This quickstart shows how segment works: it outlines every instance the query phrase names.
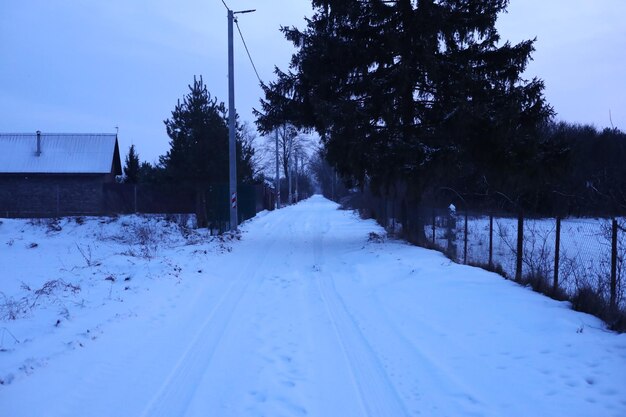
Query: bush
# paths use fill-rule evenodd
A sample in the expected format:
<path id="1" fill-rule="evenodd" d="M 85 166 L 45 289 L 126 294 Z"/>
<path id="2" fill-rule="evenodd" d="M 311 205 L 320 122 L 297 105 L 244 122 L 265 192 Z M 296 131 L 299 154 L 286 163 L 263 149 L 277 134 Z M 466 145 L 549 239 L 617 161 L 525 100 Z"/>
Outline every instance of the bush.
<path id="1" fill-rule="evenodd" d="M 68 293 L 75 295 L 81 291 L 81 287 L 72 283 L 68 283 L 61 279 L 49 280 L 40 288 L 33 291 L 30 287 L 23 285 L 22 288 L 28 293 L 17 300 L 12 297 L 8 297 L 0 292 L 0 321 L 16 320 L 26 315 L 38 305 L 43 302 L 60 303 L 60 296 Z"/>
<path id="2" fill-rule="evenodd" d="M 626 311 L 620 310 L 615 310 L 610 316 L 607 321 L 609 324 L 609 326 L 612 330 L 620 332 L 626 332 Z"/>
<path id="3" fill-rule="evenodd" d="M 577 311 L 588 313 L 601 318 L 605 318 L 609 308 L 608 302 L 601 292 L 600 292 L 588 285 L 578 287 L 572 298 L 572 308 Z"/>
<path id="4" fill-rule="evenodd" d="M 29 310 L 29 300 L 25 297 L 16 300 L 12 297 L 8 297 L 4 294 L 0 292 L 0 321 L 16 320 L 26 314 Z"/>
<path id="5" fill-rule="evenodd" d="M 568 300 L 568 295 L 561 287 L 557 287 L 555 291 L 552 282 L 546 275 L 538 273 L 528 274 L 523 277 L 520 283 L 526 286 L 530 286 L 535 292 L 541 293 L 550 297 L 556 300 L 563 301 Z"/>

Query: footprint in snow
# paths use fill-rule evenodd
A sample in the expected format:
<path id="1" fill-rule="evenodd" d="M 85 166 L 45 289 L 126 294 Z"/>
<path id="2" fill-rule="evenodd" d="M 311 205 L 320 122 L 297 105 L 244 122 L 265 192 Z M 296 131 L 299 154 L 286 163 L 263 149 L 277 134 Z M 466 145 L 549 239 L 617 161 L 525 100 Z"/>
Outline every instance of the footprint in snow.
<path id="1" fill-rule="evenodd" d="M 267 397 L 265 393 L 256 391 L 250 391 L 249 393 L 255 400 L 256 401 L 260 403 L 263 403 L 267 401 Z"/>

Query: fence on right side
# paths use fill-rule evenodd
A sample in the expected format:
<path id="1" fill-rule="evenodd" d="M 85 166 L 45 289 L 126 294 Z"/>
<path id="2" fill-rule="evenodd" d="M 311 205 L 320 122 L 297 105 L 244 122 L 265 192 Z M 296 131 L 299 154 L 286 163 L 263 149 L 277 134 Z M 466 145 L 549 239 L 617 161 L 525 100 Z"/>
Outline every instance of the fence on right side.
<path id="1" fill-rule="evenodd" d="M 559 299 L 571 300 L 574 308 L 585 311 L 605 319 L 609 324 L 619 327 L 626 324 L 621 322 L 626 311 L 626 286 L 624 282 L 626 274 L 626 218 L 534 218 L 521 215 L 515 217 L 501 213 L 480 213 L 447 209 L 432 210 L 432 218 L 424 222 L 424 233 L 432 246 L 442 251 L 457 262 L 484 267 L 498 272 L 508 278 L 532 287 L 536 290 Z"/>
<path id="2" fill-rule="evenodd" d="M 416 244 L 439 250 L 456 262 L 482 267 L 499 273 L 507 278 L 557 299 L 572 301 L 572 308 L 601 317 L 613 329 L 626 331 L 626 218 L 544 218 L 503 211 L 499 212 L 483 208 L 471 210 L 462 198 L 455 199 L 458 206 L 441 204 L 434 208 L 425 206 L 411 206 L 401 199 L 383 198 L 364 193 L 351 196 L 347 204 L 361 211 L 362 215 L 376 219 L 388 232 L 402 237 Z"/>

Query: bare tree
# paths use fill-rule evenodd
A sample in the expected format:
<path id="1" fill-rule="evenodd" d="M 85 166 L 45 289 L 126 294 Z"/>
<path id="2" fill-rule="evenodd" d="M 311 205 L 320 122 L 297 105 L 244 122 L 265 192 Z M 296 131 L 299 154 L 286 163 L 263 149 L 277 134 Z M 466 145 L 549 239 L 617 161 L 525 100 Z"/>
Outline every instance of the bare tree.
<path id="1" fill-rule="evenodd" d="M 309 151 L 311 147 L 311 141 L 307 135 L 300 133 L 293 125 L 285 124 L 278 128 L 278 157 L 284 177 L 287 179 L 288 187 L 288 200 L 290 204 L 298 196 L 294 194 L 294 183 L 297 184 L 298 172 L 298 167 L 304 164 L 303 160 L 308 159 Z M 268 135 L 262 154 L 265 160 L 264 169 L 267 169 L 275 165 L 271 161 L 275 161 L 276 145 L 274 135 Z"/>
<path id="2" fill-rule="evenodd" d="M 253 127 L 248 122 L 244 122 L 239 129 L 238 135 L 243 147 L 251 148 L 255 150 L 250 159 L 250 163 L 252 167 L 252 175 L 253 179 L 257 178 L 268 169 L 269 165 L 266 158 L 264 149 L 261 149 L 260 152 L 256 152 L 257 135 Z"/>

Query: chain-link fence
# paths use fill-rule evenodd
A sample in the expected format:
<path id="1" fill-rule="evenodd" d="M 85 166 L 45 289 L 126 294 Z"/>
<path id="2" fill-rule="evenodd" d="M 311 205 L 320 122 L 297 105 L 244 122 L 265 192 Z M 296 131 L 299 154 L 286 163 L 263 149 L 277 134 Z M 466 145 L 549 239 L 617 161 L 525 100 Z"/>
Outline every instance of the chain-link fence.
<path id="1" fill-rule="evenodd" d="M 398 235 L 414 243 L 439 250 L 457 262 L 486 268 L 558 299 L 571 301 L 574 308 L 594 314 L 606 320 L 614 328 L 626 331 L 626 218 L 540 218 L 503 211 L 492 211 L 485 209 L 468 210 L 466 201 L 456 193 L 445 203 L 434 207 L 412 205 L 402 198 L 378 197 L 366 192 L 355 195 L 344 205 L 359 209 L 364 216 L 374 218 L 391 233 Z"/>
<path id="2" fill-rule="evenodd" d="M 457 262 L 485 267 L 499 272 L 506 277 L 531 286 L 536 290 L 558 298 L 572 300 L 575 306 L 606 318 L 615 315 L 616 310 L 626 311 L 626 286 L 624 282 L 626 274 L 626 218 L 575 219 L 514 217 L 496 213 L 486 214 L 458 211 L 453 205 L 445 209 L 435 209 L 430 219 L 425 218 L 424 234 L 429 240 L 429 244 L 445 253 Z M 594 304 L 592 307 L 578 304 Z"/>

